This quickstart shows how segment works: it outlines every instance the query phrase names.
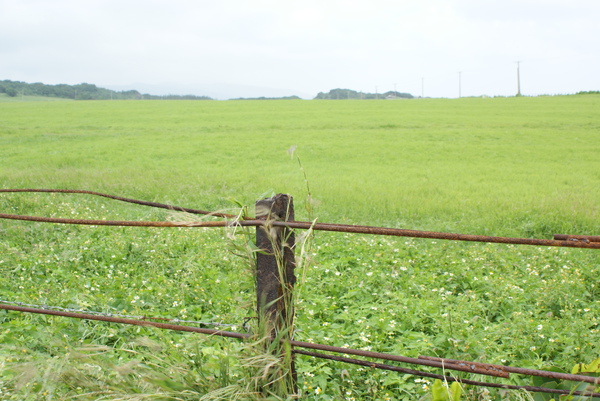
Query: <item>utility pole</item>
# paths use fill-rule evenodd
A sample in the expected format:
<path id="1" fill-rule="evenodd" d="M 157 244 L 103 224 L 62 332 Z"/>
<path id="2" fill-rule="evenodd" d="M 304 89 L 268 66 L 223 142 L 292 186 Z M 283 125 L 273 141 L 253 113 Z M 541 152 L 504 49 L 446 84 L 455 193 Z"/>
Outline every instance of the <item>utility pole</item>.
<path id="1" fill-rule="evenodd" d="M 421 80 L 421 97 L 424 98 L 424 79 L 426 78 L 422 77 Z"/>
<path id="2" fill-rule="evenodd" d="M 397 97 L 398 93 L 397 92 L 397 83 L 394 83 L 394 97 Z"/>
<path id="3" fill-rule="evenodd" d="M 520 62 L 522 61 L 516 61 L 517 67 L 517 96 L 521 96 L 520 76 Z"/>
<path id="4" fill-rule="evenodd" d="M 461 77 L 462 71 L 459 71 L 458 74 L 459 91 L 459 93 L 458 97 L 461 98 Z"/>

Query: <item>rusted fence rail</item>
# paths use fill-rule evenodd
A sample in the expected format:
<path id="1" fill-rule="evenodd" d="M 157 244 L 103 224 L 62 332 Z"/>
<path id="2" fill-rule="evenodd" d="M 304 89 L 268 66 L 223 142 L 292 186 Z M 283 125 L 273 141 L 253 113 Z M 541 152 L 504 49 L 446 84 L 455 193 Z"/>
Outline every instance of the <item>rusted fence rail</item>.
<path id="1" fill-rule="evenodd" d="M 482 375 L 508 378 L 510 373 L 587 383 L 598 385 L 598 378 L 579 375 L 564 374 L 564 373 L 488 364 L 421 356 L 417 358 L 413 358 L 374 352 L 292 340 L 290 344 L 294 347 L 352 355 L 444 369 L 462 371 Z M 464 384 L 486 387 L 566 395 L 578 395 L 590 397 L 600 397 L 600 393 L 564 390 L 535 386 L 521 386 L 477 381 L 446 375 L 442 375 L 384 364 L 371 361 L 354 359 L 343 356 L 338 356 L 295 349 L 294 354 L 304 355 L 362 366 L 448 381 L 449 382 L 458 381 Z M 122 318 L 92 314 L 69 312 L 10 305 L 0 303 L 0 309 L 9 310 L 26 313 L 42 314 L 136 326 L 151 327 L 162 329 L 238 339 L 250 339 L 250 334 L 148 321 Z"/>
<path id="2" fill-rule="evenodd" d="M 257 227 L 257 246 L 265 251 L 257 257 L 257 305 L 259 317 L 270 319 L 273 323 L 272 337 L 276 338 L 278 322 L 287 321 L 293 317 L 293 305 L 288 305 L 295 281 L 294 275 L 293 229 L 307 229 L 337 232 L 493 243 L 580 248 L 600 249 L 600 236 L 555 234 L 553 240 L 486 236 L 377 227 L 295 221 L 291 197 L 280 194 L 273 198 L 257 202 L 257 218 L 240 218 L 231 214 L 193 209 L 153 202 L 148 202 L 90 191 L 55 189 L 0 189 L 0 193 L 34 192 L 45 193 L 85 194 L 141 205 L 229 219 L 228 221 L 175 222 L 167 221 L 121 221 L 54 218 L 0 213 L 0 218 L 24 221 L 102 226 L 159 227 L 230 227 L 234 226 Z M 483 382 L 441 375 L 364 360 L 352 359 L 348 355 L 465 372 L 494 377 L 508 378 L 510 373 L 600 385 L 600 378 L 571 374 L 424 356 L 417 358 L 298 341 L 289 336 L 278 341 L 286 341 L 293 349 L 294 354 L 320 358 L 369 367 L 480 386 L 568 395 L 576 395 L 600 398 L 600 393 Z M 152 321 L 152 318 L 138 319 L 33 307 L 15 302 L 0 301 L 0 309 L 140 326 L 241 339 L 250 338 L 250 334 Z M 296 349 L 298 348 L 345 354 L 338 356 Z"/>

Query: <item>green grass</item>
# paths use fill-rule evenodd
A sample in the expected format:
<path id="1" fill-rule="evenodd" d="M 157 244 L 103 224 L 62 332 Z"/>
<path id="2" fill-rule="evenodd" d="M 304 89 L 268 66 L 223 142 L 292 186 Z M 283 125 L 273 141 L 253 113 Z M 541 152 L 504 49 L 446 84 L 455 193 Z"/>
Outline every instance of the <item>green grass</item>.
<path id="1" fill-rule="evenodd" d="M 416 228 L 488 231 L 493 227 L 497 234 L 552 234 L 552 230 L 593 231 L 600 195 L 598 120 L 594 111 L 600 101 L 598 96 L 564 97 L 394 101 L 369 102 L 365 101 L 331 102 L 324 101 L 260 102 L 149 102 L 137 101 L 6 104 L 0 110 L 3 171 L 0 176 L 5 186 L 85 187 L 112 192 L 219 206 L 217 198 L 234 197 L 248 204 L 265 191 L 288 192 L 300 198 L 306 187 L 294 161 L 285 156 L 287 149 L 296 144 L 316 199 L 320 202 L 318 213 L 321 219 L 341 219 L 360 223 L 379 222 Z M 541 224 L 535 216 L 544 216 Z"/>
<path id="2" fill-rule="evenodd" d="M 600 95 L 560 97 L 390 101 L 212 101 L 3 102 L 0 106 L 0 179 L 4 188 L 64 188 L 85 189 L 203 209 L 223 209 L 235 206 L 232 198 L 250 206 L 264 193 L 285 192 L 295 196 L 297 219 L 305 219 L 306 182 L 297 162 L 285 152 L 295 144 L 316 203 L 314 214 L 322 221 L 495 235 L 550 238 L 553 233 L 599 234 L 598 211 L 600 196 Z M 409 355 L 434 355 L 536 368 L 554 366 L 568 371 L 576 362 L 589 362 L 600 354 L 598 287 L 600 259 L 597 251 L 483 244 L 317 233 L 297 306 L 297 339 Z M 235 324 L 238 331 L 246 318 L 254 315 L 254 282 L 245 261 L 232 256 L 226 234 L 220 230 L 80 227 L 0 221 L 0 290 L 4 299 L 74 308 Z M 240 388 L 251 379 L 240 357 L 248 353 L 241 343 L 192 335 L 0 311 L 0 394 L 2 399 L 111 399 L 154 395 L 159 399 L 197 399 L 211 390 Z M 416 378 L 298 357 L 300 384 L 308 399 L 415 399 L 428 392 Z M 80 195 L 0 194 L 1 212 L 80 218 L 133 219 L 167 219 L 168 213 Z M 532 384 L 528 378 L 513 377 L 508 383 Z M 470 388 L 469 399 L 484 396 Z"/>

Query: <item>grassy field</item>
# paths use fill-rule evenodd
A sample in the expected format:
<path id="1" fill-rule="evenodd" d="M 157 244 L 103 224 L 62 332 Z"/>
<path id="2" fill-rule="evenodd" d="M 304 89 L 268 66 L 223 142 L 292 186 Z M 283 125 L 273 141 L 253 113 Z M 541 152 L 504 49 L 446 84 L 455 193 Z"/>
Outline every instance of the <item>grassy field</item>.
<path id="1" fill-rule="evenodd" d="M 600 190 L 600 95 L 558 97 L 389 101 L 225 101 L 3 102 L 0 107 L 0 178 L 4 188 L 63 188 L 84 189 L 209 210 L 233 209 L 237 201 L 250 206 L 262 195 L 283 192 L 294 195 L 298 220 L 308 219 L 307 207 L 322 222 L 364 224 L 477 234 L 548 238 L 555 233 L 599 235 Z M 316 233 L 297 306 L 298 339 L 412 356 L 433 355 L 535 368 L 554 366 L 565 370 L 600 356 L 598 280 L 600 256 L 597 251 L 465 243 Z M 249 264 L 228 251 L 241 240 L 229 241 L 225 232 L 193 229 L 149 229 L 78 227 L 0 221 L 0 289 L 5 300 L 133 315 L 159 316 L 234 324 L 238 331 L 246 318 L 253 316 L 254 284 Z M 147 399 L 197 399 L 206 392 L 250 380 L 239 356 L 249 352 L 243 344 L 218 339 L 46 317 L 0 312 L 2 349 L 0 353 L 0 399 Z M 428 395 L 430 384 L 405 375 L 389 374 L 298 357 L 299 380 L 307 399 L 414 399 Z M 1 212 L 67 217 L 146 220 L 176 218 L 164 212 L 84 196 L 31 194 L 1 194 Z M 517 395 L 471 389 L 466 399 L 506 398 L 518 400 Z M 513 377 L 509 383 L 532 384 L 529 378 Z M 308 204 L 305 172 L 314 202 Z M 286 152 L 296 145 L 294 158 Z"/>
<path id="2" fill-rule="evenodd" d="M 600 100 L 597 96 L 557 98 L 522 98 L 354 102 L 286 101 L 265 103 L 247 101 L 209 102 L 92 102 L 12 103 L 1 106 L 2 182 L 7 186 L 83 187 L 187 203 L 225 207 L 230 196 L 248 204 L 265 191 L 288 192 L 301 200 L 306 188 L 296 163 L 285 154 L 295 144 L 319 207 L 319 217 L 364 223 L 372 221 L 417 228 L 473 230 L 495 230 L 497 234 L 551 234 L 553 230 L 592 231 L 600 191 L 599 149 L 597 108 Z"/>

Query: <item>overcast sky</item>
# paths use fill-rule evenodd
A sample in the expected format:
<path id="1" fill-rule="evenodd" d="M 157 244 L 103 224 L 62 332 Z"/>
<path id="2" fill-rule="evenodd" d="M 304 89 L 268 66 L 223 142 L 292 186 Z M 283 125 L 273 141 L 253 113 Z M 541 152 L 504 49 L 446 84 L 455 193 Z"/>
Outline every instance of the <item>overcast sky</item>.
<path id="1" fill-rule="evenodd" d="M 574 93 L 585 90 L 600 90 L 600 0 L 205 0 L 0 0 L 0 79 L 57 84 L 93 83 L 99 86 L 147 84 L 211 85 L 222 84 L 262 87 L 267 97 L 276 90 L 313 97 L 319 92 L 338 87 L 380 93 L 395 89 L 418 96 L 451 97 L 476 95 L 514 95 L 517 91 L 517 61 L 520 61 L 521 92 L 525 95 Z"/>

